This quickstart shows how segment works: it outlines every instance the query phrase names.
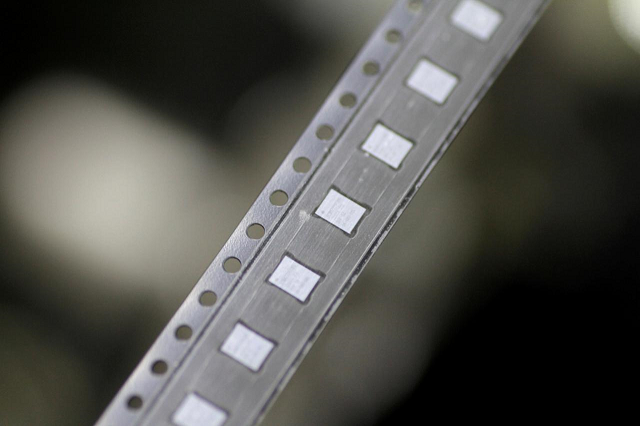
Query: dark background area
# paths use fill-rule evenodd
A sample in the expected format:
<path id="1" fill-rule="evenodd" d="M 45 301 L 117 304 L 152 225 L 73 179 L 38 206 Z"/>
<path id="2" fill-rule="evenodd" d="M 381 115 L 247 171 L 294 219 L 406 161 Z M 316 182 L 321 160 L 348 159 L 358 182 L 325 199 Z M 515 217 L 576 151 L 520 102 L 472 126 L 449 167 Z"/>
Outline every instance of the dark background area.
<path id="1" fill-rule="evenodd" d="M 317 2 L 319 8 L 354 8 L 356 31 L 323 20 L 329 32 L 318 31 L 312 16 L 286 13 L 296 8 L 292 2 L 82 2 L 70 1 L 45 5 L 22 3 L 3 6 L 3 77 L 0 89 L 0 179 L 0 424 L 83 424 L 95 421 L 232 230 L 381 15 L 380 8 L 361 3 Z M 276 406 L 266 424 L 394 424 L 410 415 L 420 419 L 525 418 L 562 414 L 587 418 L 594 413 L 637 416 L 638 305 L 640 214 L 640 72 L 639 52 L 618 35 L 605 2 L 556 2 L 494 85 L 484 102 L 414 202 L 365 273 Z M 129 102 L 171 128 L 189 129 L 184 139 L 172 138 L 175 146 L 198 145 L 222 172 L 204 172 L 193 178 L 202 188 L 182 206 L 185 213 L 207 200 L 218 209 L 183 232 L 179 213 L 166 221 L 179 237 L 164 240 L 142 234 L 154 246 L 172 246 L 157 258 L 183 253 L 189 274 L 168 271 L 112 274 L 64 255 L 68 242 L 45 241 L 13 205 L 24 191 L 35 190 L 6 169 L 6 164 L 31 165 L 19 158 L 22 127 L 39 126 L 39 111 L 65 105 L 54 100 L 74 86 L 112 111 Z M 375 271 L 392 270 L 393 252 L 416 251 L 425 244 L 423 261 L 406 261 L 397 278 L 411 283 L 403 296 L 390 291 Z M 417 340 L 415 354 L 375 354 L 374 344 L 384 345 L 397 324 L 412 329 L 405 352 Z M 371 386 L 363 379 L 395 368 L 391 363 L 410 365 L 410 377 Z M 366 336 L 352 350 L 341 343 L 340 329 L 352 326 Z M 360 356 L 371 356 L 373 368 L 360 376 L 343 373 Z M 389 327 L 388 333 L 366 321 L 375 309 Z M 182 189 L 157 183 L 169 199 Z M 180 276 L 169 290 L 158 276 Z M 239 174 L 222 181 L 226 168 L 240 168 Z M 406 322 L 395 322 L 399 312 L 409 312 Z M 444 269 L 435 279 L 426 269 Z M 299 393 L 310 376 L 311 388 Z M 79 168 L 92 174 L 90 162 Z M 447 190 L 458 195 L 448 203 Z M 443 236 L 431 227 L 451 231 Z"/>
<path id="2" fill-rule="evenodd" d="M 97 77 L 153 106 L 210 135 L 219 133 L 232 106 L 251 85 L 283 68 L 299 66 L 319 47 L 302 33 L 296 31 L 263 2 L 193 2 L 187 7 L 179 2 L 154 0 L 136 3 L 121 1 L 107 3 L 93 1 L 14 6 L 15 10 L 4 13 L 6 28 L 10 28 L 10 43 L 5 44 L 5 73 L 2 91 L 3 98 L 26 82 L 52 70 L 77 71 Z"/>

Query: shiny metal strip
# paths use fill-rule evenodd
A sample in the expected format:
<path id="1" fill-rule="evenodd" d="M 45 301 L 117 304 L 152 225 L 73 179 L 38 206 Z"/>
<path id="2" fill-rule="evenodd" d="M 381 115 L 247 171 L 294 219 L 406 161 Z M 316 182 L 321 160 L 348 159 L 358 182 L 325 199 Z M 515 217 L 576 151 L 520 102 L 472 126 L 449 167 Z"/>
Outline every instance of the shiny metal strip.
<path id="1" fill-rule="evenodd" d="M 474 35 L 452 21 L 452 15 L 461 2 L 445 0 L 426 1 L 417 13 L 403 0 L 394 6 L 335 87 L 321 109 L 216 258 L 102 416 L 98 425 L 171 424 L 171 417 L 186 396 L 193 392 L 228 414 L 225 426 L 257 423 L 280 392 L 361 271 L 439 158 L 440 158 L 497 75 L 538 18 L 547 2 L 543 0 L 481 0 L 500 15 L 501 23 L 485 41 Z M 267 281 L 286 253 L 323 276 L 304 304 Z M 238 322 L 275 344 L 263 363 L 255 372 L 219 350 Z M 420 60 L 427 60 L 459 79 L 442 105 L 405 85 L 410 73 Z M 414 144 L 397 169 L 364 152 L 361 147 L 378 122 Z M 332 188 L 367 210 L 351 235 L 313 214 Z M 246 229 L 251 223 L 261 223 L 267 232 L 259 242 L 247 238 Z M 199 305 L 198 298 L 204 290 L 216 291 L 219 300 L 212 308 Z M 291 164 L 300 156 L 310 159 L 312 168 L 306 175 L 294 172 Z M 353 92 L 358 98 L 357 108 L 347 109 L 339 104 L 341 94 Z M 168 373 L 160 377 L 151 373 L 152 363 L 161 358 L 171 367 Z M 243 265 L 237 273 L 224 272 L 223 263 L 229 256 L 239 259 Z M 289 195 L 285 206 L 273 206 L 269 196 L 278 189 Z M 187 341 L 176 339 L 175 332 L 180 325 L 188 325 L 194 333 Z M 335 130 L 330 140 L 319 140 L 315 131 L 324 124 Z M 384 36 L 391 29 L 400 31 L 405 39 L 400 43 L 389 43 Z M 374 76 L 362 72 L 368 62 L 376 63 L 380 71 Z M 135 409 L 129 406 L 132 397 L 139 397 L 143 406 Z"/>

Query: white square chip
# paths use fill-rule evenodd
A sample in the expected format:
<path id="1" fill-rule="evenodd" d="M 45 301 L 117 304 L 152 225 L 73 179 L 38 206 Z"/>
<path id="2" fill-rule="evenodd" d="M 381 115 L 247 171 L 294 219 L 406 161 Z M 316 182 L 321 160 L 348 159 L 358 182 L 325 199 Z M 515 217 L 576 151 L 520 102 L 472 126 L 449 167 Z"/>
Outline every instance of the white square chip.
<path id="1" fill-rule="evenodd" d="M 497 11 L 483 3 L 477 0 L 463 0 L 456 8 L 451 16 L 452 22 L 455 26 L 481 41 L 485 42 L 489 40 L 502 20 L 501 14 Z"/>
<path id="2" fill-rule="evenodd" d="M 227 413 L 195 393 L 191 393 L 185 397 L 172 417 L 172 422 L 178 426 L 221 426 L 227 420 Z"/>
<path id="3" fill-rule="evenodd" d="M 372 132 L 362 146 L 362 149 L 397 170 L 400 165 L 412 147 L 412 143 L 391 130 L 382 124 L 377 124 Z"/>
<path id="4" fill-rule="evenodd" d="M 234 328 L 221 347 L 221 351 L 245 366 L 254 372 L 259 370 L 276 344 L 267 339 L 240 323 L 237 323 Z"/>
<path id="5" fill-rule="evenodd" d="M 452 74 L 431 62 L 425 59 L 421 59 L 415 67 L 407 81 L 407 85 L 411 88 L 415 90 L 438 104 L 443 104 L 458 83 L 458 78 Z"/>
<path id="6" fill-rule="evenodd" d="M 300 301 L 305 302 L 312 291 L 322 277 L 294 260 L 290 256 L 285 256 L 268 279 L 269 282 L 286 292 Z"/>
<path id="7" fill-rule="evenodd" d="M 342 194 L 332 188 L 315 212 L 315 214 L 350 235 L 366 212 L 366 209 Z"/>

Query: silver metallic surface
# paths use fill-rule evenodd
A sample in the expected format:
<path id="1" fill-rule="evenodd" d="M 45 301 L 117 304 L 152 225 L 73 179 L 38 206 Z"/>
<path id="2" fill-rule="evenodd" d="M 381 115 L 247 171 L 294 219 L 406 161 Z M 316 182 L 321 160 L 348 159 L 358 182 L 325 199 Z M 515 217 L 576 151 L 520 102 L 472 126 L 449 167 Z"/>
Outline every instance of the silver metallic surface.
<path id="1" fill-rule="evenodd" d="M 259 420 L 284 386 L 365 265 L 500 71 L 547 4 L 545 0 L 483 0 L 502 14 L 503 20 L 489 41 L 479 41 L 452 25 L 449 18 L 458 2 L 443 0 L 426 1 L 418 13 L 409 9 L 406 1 L 398 1 L 340 80 L 314 119 L 196 286 L 99 420 L 99 425 L 170 424 L 171 415 L 188 393 L 195 392 L 229 413 L 228 425 L 252 424 Z M 254 372 L 218 351 L 238 320 L 275 343 L 276 347 L 258 372 Z M 286 252 L 324 276 L 305 304 L 266 282 Z M 424 57 L 458 77 L 458 84 L 444 104 L 438 105 L 407 87 L 405 81 L 417 62 Z M 378 121 L 415 144 L 397 171 L 362 151 L 360 147 Z M 348 235 L 313 214 L 332 186 L 368 210 L 353 235 Z M 261 240 L 252 240 L 246 236 L 247 226 L 259 222 L 267 231 Z M 219 297 L 213 307 L 200 306 L 198 299 L 204 290 L 213 290 Z M 301 155 L 312 162 L 312 169 L 305 174 L 294 172 L 292 164 Z M 288 203 L 281 207 L 270 204 L 270 194 L 278 189 L 289 195 Z M 242 261 L 242 268 L 236 273 L 224 272 L 222 264 L 230 256 Z M 151 373 L 151 365 L 160 358 L 169 364 L 169 372 L 161 377 Z M 353 92 L 358 98 L 357 107 L 350 109 L 340 106 L 340 95 Z M 335 129 L 330 140 L 319 140 L 315 130 L 324 123 Z M 194 331 L 190 340 L 176 340 L 175 329 L 186 324 Z M 384 36 L 392 28 L 404 34 L 402 43 L 389 43 Z M 379 64 L 379 74 L 367 75 L 362 69 L 369 60 Z M 143 405 L 138 409 L 128 408 L 128 399 L 135 395 L 142 399 Z"/>

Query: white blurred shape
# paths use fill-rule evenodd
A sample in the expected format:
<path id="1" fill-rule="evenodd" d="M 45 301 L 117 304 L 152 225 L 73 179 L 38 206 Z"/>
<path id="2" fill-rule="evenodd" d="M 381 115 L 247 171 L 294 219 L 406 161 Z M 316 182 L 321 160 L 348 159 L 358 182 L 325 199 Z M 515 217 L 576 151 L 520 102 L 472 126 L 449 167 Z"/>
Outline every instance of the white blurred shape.
<path id="1" fill-rule="evenodd" d="M 216 196 L 209 186 L 223 176 L 230 180 L 228 171 L 220 170 L 210 150 L 196 138 L 94 81 L 75 76 L 61 75 L 32 84 L 8 102 L 0 113 L 0 200 L 19 229 L 39 246 L 90 273 L 110 277 L 113 285 L 130 288 L 137 286 L 171 285 L 171 280 L 161 276 L 182 276 L 192 265 L 173 271 L 172 249 L 194 241 L 194 235 L 201 232 L 202 221 L 193 219 L 194 211 Z M 193 226 L 184 228 L 184 216 L 189 216 Z M 216 212 L 210 210 L 211 225 Z M 206 255 L 211 260 L 214 251 Z"/>
<path id="2" fill-rule="evenodd" d="M 582 0 L 580 1 L 562 1 L 552 2 L 547 11 L 532 35 L 529 42 L 544 45 L 545 55 L 541 55 L 540 60 L 553 65 L 554 69 L 573 82 L 584 84 L 602 89 L 628 90 L 632 87 L 638 87 L 638 55 L 624 43 L 610 15 L 609 2 L 598 0 Z M 546 68 L 541 66 L 540 71 Z"/>
<path id="3" fill-rule="evenodd" d="M 611 18 L 617 31 L 630 46 L 640 53 L 640 1 L 636 0 L 609 0 L 609 7 Z"/>

